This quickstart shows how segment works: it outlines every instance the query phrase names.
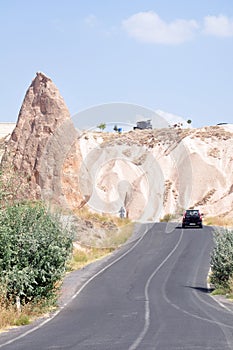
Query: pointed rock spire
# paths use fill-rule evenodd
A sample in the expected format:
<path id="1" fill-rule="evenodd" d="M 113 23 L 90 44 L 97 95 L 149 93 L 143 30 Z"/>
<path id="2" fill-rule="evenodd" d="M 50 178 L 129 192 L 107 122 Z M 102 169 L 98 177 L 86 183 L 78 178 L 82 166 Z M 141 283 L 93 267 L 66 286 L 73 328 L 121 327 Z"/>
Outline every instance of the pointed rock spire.
<path id="1" fill-rule="evenodd" d="M 77 135 L 77 133 L 72 122 L 68 109 L 59 91 L 51 79 L 42 73 L 37 73 L 26 93 L 22 106 L 20 110 L 16 126 L 10 138 L 4 155 L 2 161 L 2 166 L 11 164 L 16 172 L 29 181 L 32 197 L 37 198 L 41 197 L 41 191 L 45 190 L 51 192 L 54 185 L 58 196 L 61 191 L 59 181 L 63 163 Z"/>

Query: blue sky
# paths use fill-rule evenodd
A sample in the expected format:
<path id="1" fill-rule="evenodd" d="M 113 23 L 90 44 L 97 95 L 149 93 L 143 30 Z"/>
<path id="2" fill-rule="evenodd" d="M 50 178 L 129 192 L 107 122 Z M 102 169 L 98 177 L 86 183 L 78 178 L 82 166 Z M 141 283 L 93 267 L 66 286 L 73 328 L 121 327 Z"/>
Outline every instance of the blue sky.
<path id="1" fill-rule="evenodd" d="M 193 121 L 193 126 L 214 125 L 219 122 L 233 123 L 233 0 L 227 0 L 111 0 L 78 0 L 54 1 L 0 0 L 0 22 L 1 50 L 0 61 L 1 87 L 0 122 L 15 122 L 26 91 L 37 71 L 42 71 L 52 79 L 59 89 L 72 115 L 93 106 L 113 102 L 121 102 L 135 104 L 154 110 L 160 110 L 175 114 Z"/>

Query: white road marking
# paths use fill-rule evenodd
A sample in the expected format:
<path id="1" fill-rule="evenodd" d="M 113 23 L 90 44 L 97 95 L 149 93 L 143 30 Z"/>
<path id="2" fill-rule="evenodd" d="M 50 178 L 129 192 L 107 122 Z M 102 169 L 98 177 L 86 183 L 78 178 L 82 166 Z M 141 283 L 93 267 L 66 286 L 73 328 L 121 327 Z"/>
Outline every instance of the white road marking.
<path id="1" fill-rule="evenodd" d="M 129 348 L 129 350 L 136 350 L 144 338 L 149 328 L 150 324 L 150 305 L 149 296 L 148 292 L 150 284 L 153 278 L 162 267 L 177 249 L 182 239 L 183 235 L 183 229 L 179 239 L 177 243 L 170 253 L 168 255 L 154 271 L 150 276 L 146 283 L 144 291 L 145 299 L 145 311 L 144 320 L 145 320 L 143 329 L 137 338 L 134 342 Z"/>
<path id="2" fill-rule="evenodd" d="M 68 304 L 80 294 L 89 283 L 97 277 L 116 263 L 122 259 L 134 249 L 143 239 L 149 231 L 150 231 L 148 227 L 147 227 L 139 240 L 129 249 L 123 254 L 111 263 L 106 266 L 99 271 L 86 281 L 78 291 L 72 296 L 70 300 L 66 303 L 56 312 L 50 317 L 38 325 L 29 330 L 22 334 L 2 344 L 0 344 L 0 348 L 7 345 L 14 343 L 16 341 L 25 337 L 29 334 L 39 329 L 52 320 L 65 308 Z"/>

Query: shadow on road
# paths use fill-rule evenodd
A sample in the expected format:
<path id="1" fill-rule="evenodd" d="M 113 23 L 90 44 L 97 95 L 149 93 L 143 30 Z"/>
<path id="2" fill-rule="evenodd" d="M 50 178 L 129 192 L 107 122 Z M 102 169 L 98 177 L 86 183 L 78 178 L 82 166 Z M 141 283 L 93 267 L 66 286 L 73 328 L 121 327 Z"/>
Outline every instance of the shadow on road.
<path id="1" fill-rule="evenodd" d="M 205 287 L 207 288 L 201 287 L 187 286 L 184 287 L 192 289 L 199 291 L 203 293 L 210 293 L 215 289 L 213 288 L 209 288 Z"/>
<path id="2" fill-rule="evenodd" d="M 198 226 L 187 226 L 184 228 L 183 229 L 181 225 L 178 226 L 176 226 L 176 229 L 181 229 L 185 230 L 194 229 L 199 229 L 197 230 L 202 229 Z"/>

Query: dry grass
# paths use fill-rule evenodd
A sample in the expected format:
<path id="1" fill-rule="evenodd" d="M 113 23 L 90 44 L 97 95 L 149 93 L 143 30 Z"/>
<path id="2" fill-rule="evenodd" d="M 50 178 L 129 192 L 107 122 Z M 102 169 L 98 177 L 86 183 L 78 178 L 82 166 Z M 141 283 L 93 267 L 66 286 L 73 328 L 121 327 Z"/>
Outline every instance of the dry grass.
<path id="1" fill-rule="evenodd" d="M 229 227 L 233 227 L 233 218 L 228 218 L 222 217 L 218 216 L 220 217 L 205 217 L 204 220 L 203 219 L 205 225 L 216 226 Z"/>
<path id="2" fill-rule="evenodd" d="M 222 295 L 226 297 L 226 298 L 232 302 L 233 300 L 233 278 L 230 278 L 229 281 L 229 286 L 224 288 L 225 287 L 220 287 L 213 290 L 212 295 Z"/>
<path id="3" fill-rule="evenodd" d="M 78 233 L 77 238 L 78 242 L 84 246 L 88 246 L 102 248 L 107 248 L 111 247 L 115 248 L 122 244 L 129 238 L 132 233 L 134 225 L 129 219 L 125 218 L 122 219 L 105 213 L 101 214 L 89 211 L 85 206 L 84 208 L 75 211 L 75 215 L 88 227 L 90 228 L 88 233 L 85 229 L 83 232 L 77 228 Z"/>
<path id="4" fill-rule="evenodd" d="M 160 222 L 169 222 L 174 221 L 175 218 L 176 220 L 176 216 L 177 215 L 173 214 L 167 213 L 169 214 L 165 214 L 163 218 L 160 218 Z"/>
<path id="5" fill-rule="evenodd" d="M 74 211 L 74 214 L 78 216 L 78 217 L 82 219 L 87 220 L 93 221 L 93 223 L 97 223 L 101 224 L 104 223 L 111 223 L 116 225 L 117 226 L 124 226 L 132 221 L 125 219 L 123 220 L 118 217 L 115 217 L 111 215 L 106 213 L 102 213 L 102 214 L 90 211 L 87 207 L 84 207 L 80 209 Z"/>
<path id="6" fill-rule="evenodd" d="M 73 254 L 72 258 L 68 266 L 68 270 L 69 272 L 80 269 L 87 265 L 88 264 L 100 259 L 105 256 L 106 256 L 112 252 L 111 248 L 102 249 L 96 248 L 91 248 L 75 248 Z"/>
<path id="7" fill-rule="evenodd" d="M 132 234 L 134 226 L 135 225 L 131 223 L 127 224 L 120 219 L 116 219 L 119 220 L 119 225 L 118 231 L 113 233 L 110 231 L 107 232 L 105 238 L 102 240 L 101 247 L 97 247 L 93 241 L 93 246 L 87 246 L 82 244 L 74 243 L 74 249 L 71 261 L 69 263 L 68 267 L 68 271 L 73 271 L 81 268 L 88 264 L 97 260 L 109 254 L 117 248 L 126 242 Z"/>
<path id="8" fill-rule="evenodd" d="M 8 302 L 1 301 L 0 306 L 0 332 L 5 331 L 12 327 L 17 326 L 27 325 L 37 318 L 46 314 L 54 309 L 54 305 L 48 303 L 48 301 L 43 301 L 36 303 L 38 304 L 33 303 L 29 303 L 21 307 L 21 312 L 17 311 L 15 304 Z"/>
<path id="9" fill-rule="evenodd" d="M 110 232 L 112 231 L 107 231 L 106 236 L 103 240 L 102 245 L 103 247 L 107 247 L 116 248 L 120 246 L 126 242 L 129 239 L 133 232 L 134 226 L 134 224 L 130 222 L 126 219 L 127 220 L 123 220 L 119 218 L 116 219 L 119 221 L 118 225 L 118 230 L 112 233 Z"/>
<path id="10" fill-rule="evenodd" d="M 80 209 L 74 211 L 75 215 L 77 215 L 79 218 L 87 220 L 95 220 L 93 221 L 99 220 L 101 222 L 108 220 L 110 220 L 109 219 L 108 215 L 91 212 L 87 207 L 84 207 Z"/>
<path id="11" fill-rule="evenodd" d="M 79 217 L 92 223 L 94 227 L 104 227 L 106 230 L 106 234 L 101 243 L 101 247 L 96 248 L 95 244 L 91 247 L 74 243 L 74 249 L 72 258 L 68 265 L 68 272 L 79 269 L 90 263 L 102 258 L 127 241 L 127 240 L 132 234 L 134 226 L 128 219 L 122 219 L 105 214 L 102 215 L 90 212 L 88 209 L 83 208 L 76 213 Z M 5 331 L 10 328 L 16 326 L 26 325 L 30 323 L 35 319 L 39 317 L 44 316 L 49 312 L 53 310 L 55 306 L 55 302 L 44 301 L 36 304 L 29 303 L 23 306 L 22 307 L 21 312 L 17 311 L 15 304 L 9 302 L 6 304 L 0 296 L 0 332 Z"/>

